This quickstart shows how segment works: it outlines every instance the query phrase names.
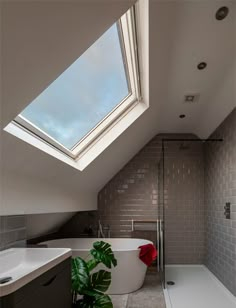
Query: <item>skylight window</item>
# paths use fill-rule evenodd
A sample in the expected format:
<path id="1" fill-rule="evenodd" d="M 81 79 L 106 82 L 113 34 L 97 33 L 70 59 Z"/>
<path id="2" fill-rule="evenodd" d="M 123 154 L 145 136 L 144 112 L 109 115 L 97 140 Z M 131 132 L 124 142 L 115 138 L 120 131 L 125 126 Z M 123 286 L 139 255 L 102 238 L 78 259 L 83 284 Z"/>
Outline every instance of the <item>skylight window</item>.
<path id="1" fill-rule="evenodd" d="M 129 108 L 140 98 L 138 68 L 134 16 L 133 10 L 130 10 L 117 22 L 113 25 L 67 69 L 51 84 L 29 105 L 16 117 L 15 122 L 23 128 L 74 159 L 78 158 L 79 155 L 108 129 Z"/>
<path id="2" fill-rule="evenodd" d="M 105 117 L 125 98 L 129 95 L 129 89 L 120 42 L 117 23 L 110 27 L 97 41 L 42 93 L 21 113 L 21 116 L 32 123 L 57 141 L 68 149 L 71 149 Z"/>

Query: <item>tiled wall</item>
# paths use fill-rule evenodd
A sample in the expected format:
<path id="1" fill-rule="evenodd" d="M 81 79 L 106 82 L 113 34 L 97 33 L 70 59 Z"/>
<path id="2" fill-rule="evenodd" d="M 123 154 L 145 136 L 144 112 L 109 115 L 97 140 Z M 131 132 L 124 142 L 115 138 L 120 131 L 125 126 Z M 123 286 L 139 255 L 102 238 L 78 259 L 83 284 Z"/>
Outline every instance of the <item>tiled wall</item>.
<path id="1" fill-rule="evenodd" d="M 109 224 L 111 228 L 111 237 L 132 237 L 131 228 L 131 220 L 148 220 L 157 219 L 158 215 L 157 210 L 158 204 L 158 192 L 157 173 L 158 163 L 161 152 L 161 144 L 157 136 L 150 142 L 108 183 L 106 185 L 98 194 L 98 208 L 99 218 L 103 225 Z"/>
<path id="2" fill-rule="evenodd" d="M 206 264 L 211 271 L 236 295 L 236 109 L 235 109 L 213 134 L 211 138 L 224 138 L 223 142 L 212 143 L 207 145 L 205 150 L 206 164 L 205 198 L 206 208 L 206 243 L 207 253 Z M 231 219 L 227 220 L 224 216 L 224 206 L 226 202 L 231 202 Z"/>
<path id="3" fill-rule="evenodd" d="M 97 211 L 82 211 L 84 212 L 79 212 L 77 213 L 70 219 L 58 230 L 58 234 L 62 237 L 87 237 L 89 236 L 96 237 L 98 232 L 98 222 Z"/>
<path id="4" fill-rule="evenodd" d="M 173 142 L 165 142 L 165 158 L 164 162 L 165 172 L 164 184 L 165 190 L 165 232 L 166 263 L 171 264 L 175 263 L 180 264 L 202 264 L 204 260 L 205 250 L 204 243 L 205 239 L 204 228 L 204 167 L 203 144 L 198 141 L 180 142 L 175 141 Z"/>
<path id="5" fill-rule="evenodd" d="M 171 145 L 169 141 L 166 145 L 167 157 L 165 168 L 165 176 L 167 180 L 165 184 L 166 212 L 166 251 L 167 263 L 202 263 L 204 255 L 204 232 L 203 169 L 203 150 L 201 145 L 191 144 L 189 150 L 179 151 L 180 142 Z M 158 135 L 141 150 L 99 193 L 98 198 L 98 206 L 99 218 L 103 224 L 109 224 L 111 227 L 111 237 L 129 237 L 136 236 L 137 232 L 133 235 L 131 231 L 131 220 L 152 220 L 158 219 L 158 198 L 160 201 L 160 195 L 158 195 L 158 164 L 160 161 L 162 151 L 161 146 L 161 139 L 165 137 L 174 138 L 193 138 L 193 135 Z M 142 237 L 148 237 L 147 231 Z M 150 238 L 154 235 L 150 233 Z"/>
<path id="6" fill-rule="evenodd" d="M 11 216 L 0 216 L 0 250 L 6 249 L 12 247 L 12 246 L 16 247 L 20 246 L 24 246 L 26 242 L 26 222 L 25 217 L 26 216 L 22 215 L 13 216 L 15 215 Z"/>

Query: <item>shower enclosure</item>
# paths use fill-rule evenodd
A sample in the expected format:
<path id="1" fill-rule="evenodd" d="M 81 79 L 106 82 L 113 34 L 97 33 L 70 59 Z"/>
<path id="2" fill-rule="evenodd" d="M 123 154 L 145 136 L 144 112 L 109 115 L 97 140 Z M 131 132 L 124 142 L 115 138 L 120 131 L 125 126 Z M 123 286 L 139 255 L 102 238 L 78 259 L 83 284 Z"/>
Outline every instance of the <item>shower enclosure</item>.
<path id="1" fill-rule="evenodd" d="M 205 248 L 205 226 L 204 203 L 204 142 L 214 142 L 223 141 L 220 139 L 212 139 L 202 140 L 194 138 L 184 138 L 182 139 L 162 139 L 162 151 L 158 166 L 158 200 L 159 235 L 159 268 L 161 280 L 164 288 L 169 284 L 173 284 L 175 281 L 166 281 L 166 264 L 170 265 L 179 264 L 204 264 Z"/>

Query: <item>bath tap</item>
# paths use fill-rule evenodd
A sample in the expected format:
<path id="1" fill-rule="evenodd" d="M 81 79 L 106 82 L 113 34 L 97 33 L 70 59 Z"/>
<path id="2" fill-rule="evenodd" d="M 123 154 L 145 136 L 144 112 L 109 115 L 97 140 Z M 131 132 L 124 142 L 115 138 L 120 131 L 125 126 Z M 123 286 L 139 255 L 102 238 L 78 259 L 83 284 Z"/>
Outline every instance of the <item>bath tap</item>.
<path id="1" fill-rule="evenodd" d="M 98 222 L 98 238 L 101 238 L 99 237 L 104 238 L 105 238 L 103 231 L 103 228 L 100 219 Z"/>
<path id="2" fill-rule="evenodd" d="M 107 237 L 110 238 L 110 227 L 109 225 L 103 226 L 102 225 L 100 219 L 98 222 L 98 238 L 101 238 L 99 237 L 103 238 Z M 107 236 L 105 236 L 106 233 Z M 105 234 L 104 233 L 105 231 Z"/>

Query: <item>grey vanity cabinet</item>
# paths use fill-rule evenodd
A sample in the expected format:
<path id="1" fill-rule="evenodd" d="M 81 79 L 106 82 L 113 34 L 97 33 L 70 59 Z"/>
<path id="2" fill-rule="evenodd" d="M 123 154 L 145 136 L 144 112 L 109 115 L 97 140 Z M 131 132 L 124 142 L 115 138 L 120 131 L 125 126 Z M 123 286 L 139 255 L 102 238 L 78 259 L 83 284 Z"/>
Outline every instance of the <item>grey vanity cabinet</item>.
<path id="1" fill-rule="evenodd" d="M 0 308 L 71 308 L 71 262 L 69 258 L 32 281 L 13 293 L 4 297 L 0 298 Z"/>

